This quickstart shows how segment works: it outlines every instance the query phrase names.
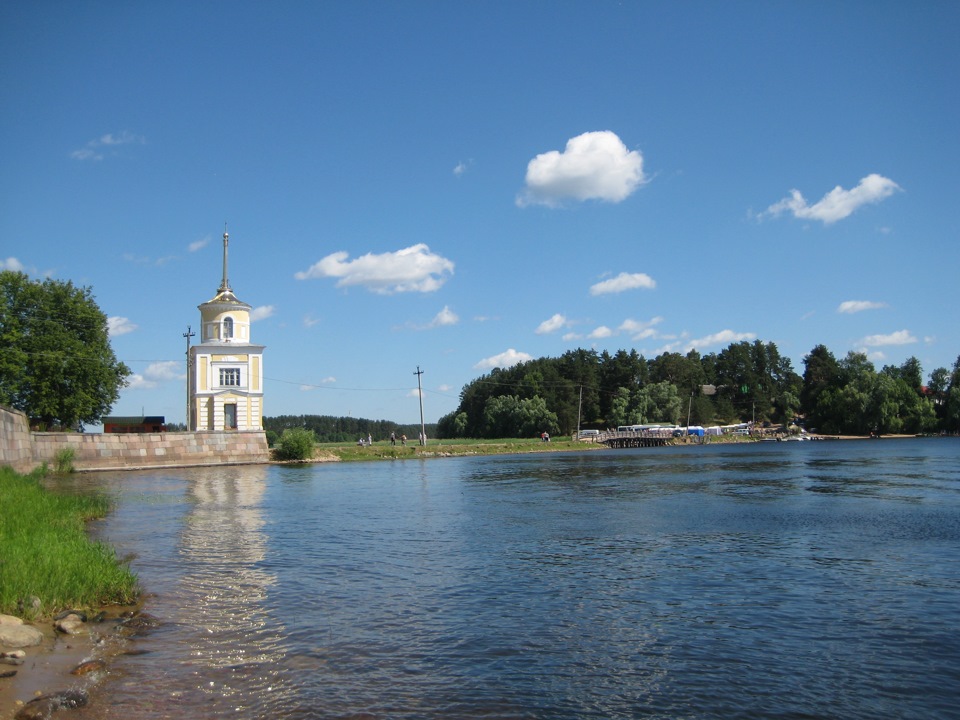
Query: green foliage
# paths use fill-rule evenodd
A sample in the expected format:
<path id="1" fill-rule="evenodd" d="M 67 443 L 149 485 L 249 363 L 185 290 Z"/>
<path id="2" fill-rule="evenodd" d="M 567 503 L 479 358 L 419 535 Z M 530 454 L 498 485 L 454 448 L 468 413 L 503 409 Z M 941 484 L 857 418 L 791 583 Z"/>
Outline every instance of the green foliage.
<path id="1" fill-rule="evenodd" d="M 65 474 L 73 472 L 73 461 L 75 454 L 73 448 L 64 448 L 56 452 L 55 459 L 55 471 L 59 474 Z"/>
<path id="2" fill-rule="evenodd" d="M 463 387 L 458 408 L 437 423 L 438 438 L 491 438 L 530 430 L 521 420 L 523 401 L 543 400 L 546 411 L 555 414 L 559 435 L 572 434 L 578 425 L 598 428 L 652 422 L 686 422 L 688 411 L 691 424 L 725 424 L 752 420 L 790 425 L 797 416 L 805 417 L 805 426 L 832 434 L 902 433 L 927 432 L 939 428 L 954 432 L 960 431 L 960 357 L 951 372 L 941 368 L 933 372 L 929 389 L 918 384 L 923 372 L 916 357 L 878 373 L 864 354 L 852 353 L 839 362 L 825 346 L 819 344 L 804 358 L 805 370 L 802 378 L 772 342 L 735 342 L 720 352 L 701 356 L 696 352 L 664 354 L 648 361 L 634 351 L 618 350 L 614 355 L 578 349 L 556 358 L 541 358 L 507 368 L 498 368 Z M 703 392 L 704 385 L 713 385 L 709 395 Z"/>
<path id="3" fill-rule="evenodd" d="M 75 429 L 80 424 L 97 422 L 111 410 L 132 371 L 117 360 L 110 346 L 106 315 L 98 307 L 89 288 L 75 288 L 72 283 L 52 280 L 32 281 L 23 273 L 3 270 L 0 274 L 0 359 L 0 403 L 24 412 L 35 425 L 48 429 L 56 427 Z"/>
<path id="4" fill-rule="evenodd" d="M 491 397 L 487 402 L 484 412 L 484 428 L 482 437 L 495 438 L 518 438 L 538 436 L 544 432 L 555 435 L 558 431 L 557 416 L 548 409 L 543 398 L 537 397 L 522 399 L 513 395 Z"/>
<path id="5" fill-rule="evenodd" d="M 295 428 L 304 428 L 313 432 L 318 443 L 332 443 L 355 442 L 360 438 L 365 438 L 369 435 L 376 441 L 386 440 L 393 431 L 398 437 L 404 433 L 410 438 L 417 438 L 421 430 L 420 424 L 404 424 L 383 420 L 372 420 L 360 418 L 317 415 L 283 415 L 275 417 L 263 417 L 263 425 L 269 440 L 272 432 L 276 438 L 269 443 L 273 446 L 284 430 Z M 433 424 L 425 424 L 427 437 L 434 437 L 437 425 Z"/>
<path id="6" fill-rule="evenodd" d="M 40 599 L 43 614 L 50 614 L 66 607 L 91 608 L 109 604 L 131 604 L 140 594 L 136 579 L 129 568 L 119 562 L 113 550 L 104 544 L 91 542 L 85 532 L 85 521 L 105 516 L 111 507 L 108 498 L 102 495 L 65 494 L 50 492 L 41 486 L 37 475 L 22 476 L 7 468 L 0 469 L 0 532 L 0 612 L 15 614 L 19 600 L 35 596 Z"/>
<path id="7" fill-rule="evenodd" d="M 654 423 L 665 422 L 678 425 L 680 419 L 683 403 L 679 396 L 677 387 L 671 383 L 666 381 L 648 384 L 639 390 L 637 394 L 636 405 L 640 423 Z"/>
<path id="8" fill-rule="evenodd" d="M 312 459 L 316 443 L 316 438 L 313 432 L 305 428 L 291 428 L 284 431 L 277 442 L 274 451 L 275 458 L 284 461 L 304 461 Z"/>

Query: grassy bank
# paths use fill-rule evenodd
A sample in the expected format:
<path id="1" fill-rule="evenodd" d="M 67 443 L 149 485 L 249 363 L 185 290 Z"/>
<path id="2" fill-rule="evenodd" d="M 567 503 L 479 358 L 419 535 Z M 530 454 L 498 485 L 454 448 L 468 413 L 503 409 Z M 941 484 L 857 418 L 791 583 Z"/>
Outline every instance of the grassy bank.
<path id="1" fill-rule="evenodd" d="M 605 445 L 587 441 L 574 441 L 567 438 L 553 439 L 546 443 L 537 438 L 511 439 L 458 439 L 430 440 L 426 446 L 418 446 L 416 440 L 408 440 L 406 446 L 402 446 L 399 440 L 395 446 L 388 441 L 379 441 L 370 446 L 353 443 L 322 443 L 315 446 L 314 459 L 323 460 L 355 461 L 385 459 L 406 459 L 474 455 L 488 455 L 567 451 L 587 451 L 607 449 Z M 727 435 L 721 437 L 711 436 L 703 439 L 702 444 L 750 443 L 759 440 L 753 437 Z M 677 445 L 701 443 L 691 438 L 679 438 L 669 442 Z"/>
<path id="2" fill-rule="evenodd" d="M 489 455 L 577 450 L 584 451 L 603 449 L 603 446 L 587 442 L 575 442 L 568 439 L 555 439 L 545 443 L 538 438 L 508 439 L 489 440 L 465 439 L 430 440 L 426 446 L 419 446 L 416 440 L 408 440 L 404 447 L 399 440 L 394 446 L 388 441 L 376 442 L 371 446 L 339 443 L 323 443 L 316 446 L 315 459 L 354 461 L 385 459 L 404 459 L 475 455 Z"/>
<path id="3" fill-rule="evenodd" d="M 79 495 L 55 493 L 44 488 L 36 474 L 25 477 L 5 467 L 0 470 L 0 613 L 33 616 L 49 616 L 65 608 L 91 609 L 113 604 L 130 604 L 136 600 L 139 590 L 136 578 L 128 567 L 119 562 L 114 551 L 104 544 L 90 541 L 86 532 L 86 521 L 106 516 L 110 508 L 109 498 L 101 495 Z M 30 598 L 39 598 L 39 609 L 34 609 Z M 24 609 L 20 612 L 17 605 L 22 601 Z"/>

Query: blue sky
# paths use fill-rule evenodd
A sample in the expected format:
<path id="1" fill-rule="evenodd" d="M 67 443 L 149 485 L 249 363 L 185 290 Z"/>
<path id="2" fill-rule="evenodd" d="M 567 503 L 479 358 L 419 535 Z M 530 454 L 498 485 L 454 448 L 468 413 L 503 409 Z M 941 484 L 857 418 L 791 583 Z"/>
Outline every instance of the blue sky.
<path id="1" fill-rule="evenodd" d="M 255 307 L 254 342 L 265 344 L 265 414 L 325 414 L 418 422 L 417 367 L 422 370 L 424 417 L 430 423 L 457 407 L 461 387 L 495 367 L 575 349 L 715 352 L 738 340 L 773 341 L 802 374 L 804 355 L 821 342 L 839 357 L 863 349 L 878 367 L 919 357 L 926 375 L 960 355 L 957 198 L 960 194 L 960 4 L 953 2 L 292 2 L 39 2 L 0 4 L 0 266 L 89 286 L 111 322 L 113 349 L 135 374 L 113 414 L 159 414 L 184 420 L 186 331 L 220 284 L 223 224 L 230 232 L 230 280 L 237 297 Z"/>

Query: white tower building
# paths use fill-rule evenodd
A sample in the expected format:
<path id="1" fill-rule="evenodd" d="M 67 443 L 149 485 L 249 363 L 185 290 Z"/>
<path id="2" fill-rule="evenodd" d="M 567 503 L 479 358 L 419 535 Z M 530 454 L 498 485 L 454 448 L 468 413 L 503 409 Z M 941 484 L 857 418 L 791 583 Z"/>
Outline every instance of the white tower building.
<path id="1" fill-rule="evenodd" d="M 233 293 L 228 280 L 228 232 L 223 233 L 223 272 L 222 281 L 216 295 L 210 300 L 199 305 L 201 317 L 200 342 L 190 348 L 187 380 L 190 398 L 188 424 L 190 430 L 229 431 L 262 430 L 263 400 L 263 371 L 262 358 L 264 346 L 251 344 L 250 305 L 239 300 Z"/>

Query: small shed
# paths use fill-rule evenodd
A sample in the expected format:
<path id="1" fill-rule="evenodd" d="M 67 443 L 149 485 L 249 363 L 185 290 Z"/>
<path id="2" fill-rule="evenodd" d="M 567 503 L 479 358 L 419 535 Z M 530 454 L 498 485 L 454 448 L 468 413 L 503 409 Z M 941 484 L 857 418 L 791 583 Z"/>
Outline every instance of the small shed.
<path id="1" fill-rule="evenodd" d="M 141 416 L 125 417 L 118 416 L 103 418 L 103 433 L 157 433 L 166 431 L 164 416 Z"/>

